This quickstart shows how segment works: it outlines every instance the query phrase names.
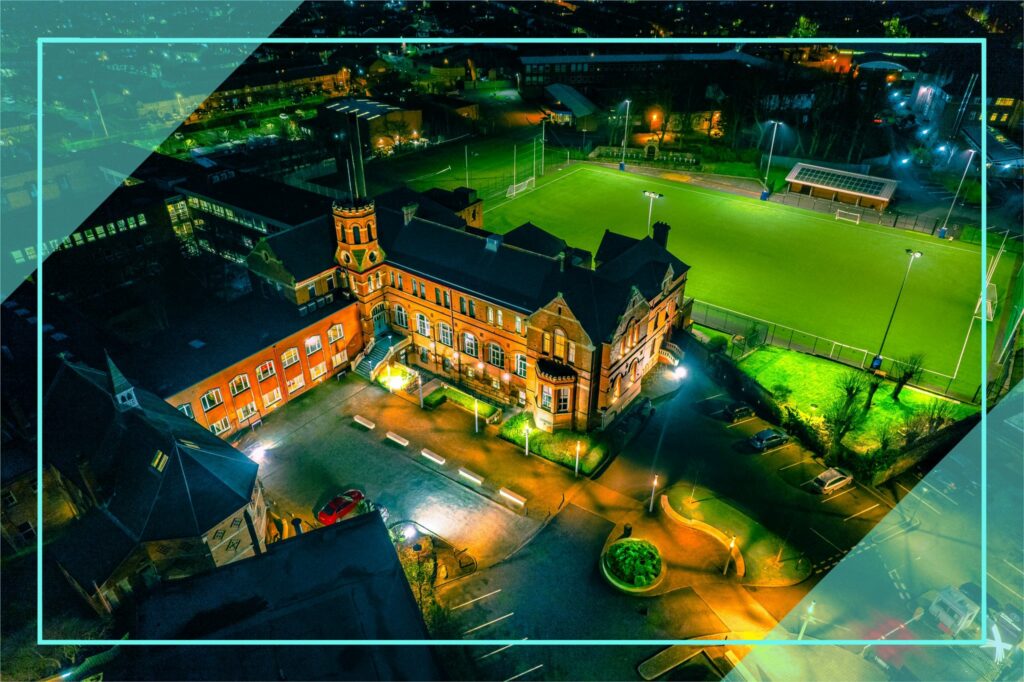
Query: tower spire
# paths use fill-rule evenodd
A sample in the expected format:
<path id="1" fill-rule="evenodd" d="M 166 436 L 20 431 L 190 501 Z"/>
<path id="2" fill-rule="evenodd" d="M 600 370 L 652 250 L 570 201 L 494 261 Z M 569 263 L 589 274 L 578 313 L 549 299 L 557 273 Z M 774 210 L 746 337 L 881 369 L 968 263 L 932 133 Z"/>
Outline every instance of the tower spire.
<path id="1" fill-rule="evenodd" d="M 114 363 L 107 352 L 105 350 L 105 355 L 111 392 L 114 397 L 116 405 L 121 412 L 139 406 L 132 384 L 126 378 L 120 370 Z"/>

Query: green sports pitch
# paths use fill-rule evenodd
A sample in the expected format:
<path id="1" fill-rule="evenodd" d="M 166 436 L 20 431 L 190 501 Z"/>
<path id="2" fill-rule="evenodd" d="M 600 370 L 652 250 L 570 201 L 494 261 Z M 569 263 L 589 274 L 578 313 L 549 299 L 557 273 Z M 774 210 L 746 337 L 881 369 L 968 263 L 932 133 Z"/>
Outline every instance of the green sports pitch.
<path id="1" fill-rule="evenodd" d="M 548 173 L 534 189 L 511 199 L 494 199 L 485 206 L 485 228 L 501 233 L 529 221 L 559 236 L 571 245 L 595 251 L 606 229 L 642 238 L 647 230 L 648 201 L 642 190 L 652 190 L 665 195 L 654 203 L 653 220 L 671 224 L 668 248 L 691 267 L 686 294 L 709 304 L 869 351 L 868 360 L 876 353 L 907 266 L 906 248 L 924 253 L 913 266 L 883 352 L 889 358 L 923 352 L 929 385 L 939 385 L 954 378 L 960 394 L 970 393 L 981 384 L 980 321 L 974 318 L 984 273 L 994 248 L 983 263 L 980 247 L 892 228 L 838 221 L 832 216 L 712 190 L 660 177 L 644 176 L 588 164 L 577 164 Z M 999 297 L 995 321 L 987 324 L 990 345 L 1004 307 L 1002 300 L 1019 256 L 1004 253 L 993 278 Z"/>

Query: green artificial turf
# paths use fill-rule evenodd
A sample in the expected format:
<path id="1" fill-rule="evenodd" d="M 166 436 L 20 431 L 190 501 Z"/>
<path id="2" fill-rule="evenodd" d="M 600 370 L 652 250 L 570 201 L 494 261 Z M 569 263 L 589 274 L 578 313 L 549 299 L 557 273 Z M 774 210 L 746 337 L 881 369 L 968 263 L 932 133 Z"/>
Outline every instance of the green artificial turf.
<path id="1" fill-rule="evenodd" d="M 669 249 L 691 266 L 686 292 L 699 300 L 866 350 L 868 360 L 876 352 L 907 265 L 906 248 L 921 250 L 925 255 L 914 264 L 883 353 L 888 357 L 923 352 L 927 369 L 952 376 L 970 324 L 973 328 L 956 384 L 961 393 L 971 394 L 980 383 L 980 325 L 971 319 L 981 290 L 982 267 L 979 247 L 897 229 L 836 221 L 832 216 L 701 188 L 656 177 L 642 176 L 586 164 L 577 164 L 547 174 L 535 190 L 511 199 L 499 198 L 485 204 L 485 228 L 502 233 L 529 220 L 581 248 L 596 250 L 606 228 L 635 237 L 645 236 L 648 201 L 641 192 L 649 188 L 665 195 L 654 204 L 653 219 L 670 223 Z M 1004 292 L 1014 265 L 1014 256 L 1003 256 L 994 280 Z M 929 383 L 945 382 L 941 376 L 927 375 Z M 995 324 L 988 324 L 990 343 Z"/>
<path id="2" fill-rule="evenodd" d="M 819 417 L 828 403 L 843 395 L 836 382 L 852 369 L 838 363 L 806 354 L 773 347 L 762 347 L 741 361 L 739 367 L 766 388 L 772 390 L 778 385 L 784 385 L 792 391 L 786 402 L 812 418 Z M 846 436 L 844 443 L 856 451 L 872 450 L 877 444 L 875 436 L 880 425 L 888 422 L 898 429 L 905 417 L 925 409 L 935 397 L 911 387 L 903 388 L 899 402 L 892 400 L 893 382 L 887 380 L 876 393 L 867 420 L 857 429 Z M 958 420 L 977 412 L 975 406 L 954 402 L 950 418 Z M 865 395 L 858 398 L 858 402 L 863 403 Z"/>

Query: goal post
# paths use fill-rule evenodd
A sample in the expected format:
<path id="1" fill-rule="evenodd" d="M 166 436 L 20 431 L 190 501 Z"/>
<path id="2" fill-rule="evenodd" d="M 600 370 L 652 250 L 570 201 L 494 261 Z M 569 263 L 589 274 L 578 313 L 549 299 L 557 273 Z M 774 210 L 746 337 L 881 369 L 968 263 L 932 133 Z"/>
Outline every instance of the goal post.
<path id="1" fill-rule="evenodd" d="M 859 224 L 861 221 L 861 214 L 854 212 L 841 210 L 837 210 L 835 214 L 835 220 L 843 220 Z"/>
<path id="2" fill-rule="evenodd" d="M 526 191 L 535 187 L 535 177 L 531 177 L 521 182 L 509 185 L 506 191 L 506 198 L 513 198 L 518 194 L 524 191 Z"/>

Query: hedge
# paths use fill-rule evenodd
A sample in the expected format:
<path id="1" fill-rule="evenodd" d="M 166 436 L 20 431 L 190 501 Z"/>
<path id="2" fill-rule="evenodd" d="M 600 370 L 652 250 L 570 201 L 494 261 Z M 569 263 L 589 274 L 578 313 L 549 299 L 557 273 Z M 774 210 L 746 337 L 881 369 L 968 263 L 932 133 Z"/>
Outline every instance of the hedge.
<path id="1" fill-rule="evenodd" d="M 435 408 L 447 400 L 470 412 L 474 412 L 474 400 L 476 403 L 476 408 L 480 417 L 486 420 L 498 412 L 498 408 L 483 400 L 475 398 L 450 386 L 444 386 L 434 390 L 428 395 L 424 397 L 424 407 Z"/>

